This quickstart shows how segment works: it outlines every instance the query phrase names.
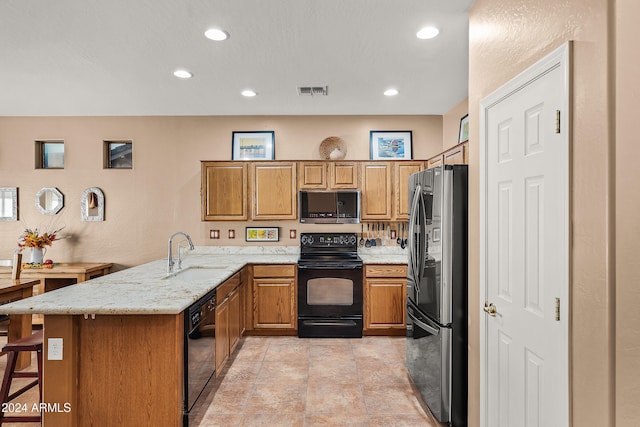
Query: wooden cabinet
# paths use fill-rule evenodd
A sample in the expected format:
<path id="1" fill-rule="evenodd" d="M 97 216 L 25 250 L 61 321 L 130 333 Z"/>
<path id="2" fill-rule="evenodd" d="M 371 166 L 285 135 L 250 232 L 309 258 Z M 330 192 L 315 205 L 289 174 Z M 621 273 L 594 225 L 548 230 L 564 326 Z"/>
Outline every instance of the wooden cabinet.
<path id="1" fill-rule="evenodd" d="M 392 220 L 392 163 L 388 162 L 362 162 L 361 165 L 361 220 Z"/>
<path id="2" fill-rule="evenodd" d="M 443 164 L 443 156 L 444 155 L 440 154 L 438 155 L 433 157 L 427 160 L 427 168 L 431 168 L 439 166 Z"/>
<path id="3" fill-rule="evenodd" d="M 320 190 L 327 189 L 328 185 L 328 166 L 326 162 L 298 162 L 298 189 L 316 189 Z"/>
<path id="4" fill-rule="evenodd" d="M 409 176 L 424 169 L 425 162 L 420 161 L 404 161 L 394 163 L 394 220 L 408 220 L 409 212 L 409 191 L 408 186 Z"/>
<path id="5" fill-rule="evenodd" d="M 246 220 L 248 216 L 248 164 L 244 162 L 201 162 L 201 220 Z"/>
<path id="6" fill-rule="evenodd" d="M 345 162 L 342 161 L 338 162 L 329 162 L 329 187 L 333 189 L 358 189 L 358 164 L 355 162 Z"/>
<path id="7" fill-rule="evenodd" d="M 254 265 L 253 270 L 253 329 L 291 330 L 295 331 L 297 327 L 297 308 L 296 265 Z"/>
<path id="8" fill-rule="evenodd" d="M 244 282 L 241 279 L 241 273 L 237 273 L 223 283 L 219 285 L 216 291 L 216 305 L 215 320 L 216 340 L 215 344 L 216 374 L 217 376 L 226 362 L 235 349 L 242 334 L 241 323 L 244 316 L 244 304 L 242 304 L 240 296 L 242 291 Z"/>
<path id="9" fill-rule="evenodd" d="M 365 265 L 364 312 L 364 333 L 368 335 L 383 334 L 403 335 L 406 327 L 406 265 L 390 265 Z"/>
<path id="10" fill-rule="evenodd" d="M 468 143 L 464 143 L 455 146 L 451 148 L 443 153 L 443 160 L 444 164 L 468 164 L 467 147 Z"/>
<path id="11" fill-rule="evenodd" d="M 253 208 L 252 217 L 254 220 L 297 219 L 297 185 L 296 162 L 256 162 L 251 164 L 252 168 L 252 204 Z"/>

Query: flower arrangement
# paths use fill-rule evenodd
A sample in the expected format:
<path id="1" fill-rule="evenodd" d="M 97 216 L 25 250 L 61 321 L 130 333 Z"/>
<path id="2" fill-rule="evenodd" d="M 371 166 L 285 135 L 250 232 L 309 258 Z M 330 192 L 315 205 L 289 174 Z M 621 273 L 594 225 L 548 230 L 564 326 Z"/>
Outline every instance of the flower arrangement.
<path id="1" fill-rule="evenodd" d="M 61 238 L 57 235 L 64 227 L 41 233 L 38 228 L 32 229 L 29 228 L 25 229 L 18 242 L 19 251 L 22 251 L 25 247 L 34 248 L 43 248 L 46 246 L 51 246 L 53 242 Z"/>

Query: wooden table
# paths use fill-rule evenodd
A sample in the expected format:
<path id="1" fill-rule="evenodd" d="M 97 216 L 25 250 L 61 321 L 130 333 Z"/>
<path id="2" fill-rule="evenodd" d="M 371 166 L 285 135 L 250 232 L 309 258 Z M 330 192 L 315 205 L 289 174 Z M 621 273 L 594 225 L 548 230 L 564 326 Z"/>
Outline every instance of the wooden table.
<path id="1" fill-rule="evenodd" d="M 108 274 L 113 263 L 88 263 L 80 262 L 78 263 L 55 263 L 52 268 L 22 268 L 20 277 L 26 279 L 33 279 L 37 280 L 33 294 L 36 295 L 47 292 L 73 284 L 83 282 L 90 279 Z M 0 278 L 11 278 L 11 267 L 0 267 Z M 42 315 L 37 314 L 33 315 L 33 324 L 42 324 Z"/>
<path id="2" fill-rule="evenodd" d="M 0 305 L 21 299 L 27 298 L 32 296 L 34 286 L 38 285 L 39 281 L 36 279 L 20 279 L 17 284 L 10 278 L 0 278 Z M 9 328 L 7 340 L 11 342 L 31 334 L 32 332 L 32 324 L 30 315 L 10 315 Z M 19 354 L 16 366 L 16 369 L 22 369 L 30 365 L 30 361 L 31 354 L 24 352 Z"/>

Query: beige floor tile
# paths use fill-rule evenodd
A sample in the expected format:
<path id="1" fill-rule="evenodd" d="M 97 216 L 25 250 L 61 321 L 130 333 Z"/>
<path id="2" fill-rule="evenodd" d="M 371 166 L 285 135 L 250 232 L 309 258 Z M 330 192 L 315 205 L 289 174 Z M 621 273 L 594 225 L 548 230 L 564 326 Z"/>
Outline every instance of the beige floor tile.
<path id="1" fill-rule="evenodd" d="M 324 382 L 309 382 L 307 393 L 306 410 L 306 414 L 317 414 L 317 413 L 364 415 L 366 414 L 366 409 L 361 388 L 358 384 L 340 384 Z"/>
<path id="2" fill-rule="evenodd" d="M 257 383 L 246 405 L 245 412 L 255 414 L 273 413 L 282 414 L 301 414 L 304 412 L 307 390 L 306 380 L 297 382 L 279 383 Z"/>
<path id="3" fill-rule="evenodd" d="M 357 367 L 358 377 L 361 383 L 366 384 L 376 384 L 380 385 L 401 383 L 399 384 L 411 384 L 404 364 L 399 363 L 393 364 L 387 361 L 383 362 L 377 361 L 365 361 L 367 360 L 358 362 Z"/>
<path id="4" fill-rule="evenodd" d="M 286 384 L 291 382 L 306 381 L 308 377 L 309 363 L 305 358 L 304 360 L 281 362 L 283 361 L 266 361 L 262 363 L 261 368 L 257 376 L 256 383 L 271 383 Z"/>
<path id="5" fill-rule="evenodd" d="M 304 427 L 369 427 L 369 419 L 366 415 L 342 414 L 337 415 L 335 414 L 306 414 Z"/>
<path id="6" fill-rule="evenodd" d="M 415 394 L 410 384 L 387 384 L 383 385 L 375 384 L 364 384 L 362 386 L 365 403 L 369 415 L 377 415 L 396 414 L 405 416 L 412 415 L 426 415 L 421 406 L 420 400 Z"/>
<path id="7" fill-rule="evenodd" d="M 342 384 L 347 383 L 358 384 L 358 375 L 356 363 L 353 359 L 346 358 L 345 360 L 340 359 L 318 360 L 310 359 L 308 374 L 309 382 L 328 382 Z"/>
<path id="8" fill-rule="evenodd" d="M 401 415 L 394 415 L 392 416 L 370 416 L 368 424 L 369 427 L 436 427 L 436 425 L 431 423 L 430 419 L 425 415 L 422 416 L 418 415 L 409 416 Z"/>
<path id="9" fill-rule="evenodd" d="M 244 427 L 304 427 L 304 418 L 302 414 L 245 414 L 241 424 Z"/>
<path id="10" fill-rule="evenodd" d="M 205 413 L 221 413 L 230 414 L 243 411 L 250 397 L 254 390 L 255 385 L 251 382 L 236 382 L 223 380 L 214 391 L 215 391 L 208 403 L 208 407 Z M 203 396 L 202 398 L 207 398 Z"/>

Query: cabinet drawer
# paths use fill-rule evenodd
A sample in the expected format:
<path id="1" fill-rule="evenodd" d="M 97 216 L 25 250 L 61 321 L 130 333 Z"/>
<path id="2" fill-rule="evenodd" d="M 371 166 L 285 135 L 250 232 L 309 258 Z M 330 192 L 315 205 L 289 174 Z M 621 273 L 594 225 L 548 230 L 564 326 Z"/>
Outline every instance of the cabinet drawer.
<path id="1" fill-rule="evenodd" d="M 219 304 L 240 284 L 240 273 L 235 273 L 232 277 L 228 279 L 216 288 L 216 303 Z"/>
<path id="2" fill-rule="evenodd" d="M 296 265 L 254 265 L 253 270 L 253 277 L 295 277 L 295 273 Z"/>
<path id="3" fill-rule="evenodd" d="M 392 277 L 406 278 L 407 272 L 407 266 L 403 264 L 392 264 L 387 265 L 365 265 L 365 275 L 367 278 L 372 277 L 381 277 L 385 278 Z"/>

